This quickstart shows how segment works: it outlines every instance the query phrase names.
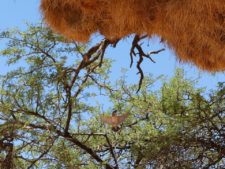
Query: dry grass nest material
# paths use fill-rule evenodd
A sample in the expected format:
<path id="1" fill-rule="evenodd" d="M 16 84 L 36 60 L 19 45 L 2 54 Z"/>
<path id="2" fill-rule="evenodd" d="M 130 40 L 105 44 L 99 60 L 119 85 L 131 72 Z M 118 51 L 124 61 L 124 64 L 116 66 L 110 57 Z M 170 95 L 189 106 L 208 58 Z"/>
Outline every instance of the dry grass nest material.
<path id="1" fill-rule="evenodd" d="M 44 19 L 53 30 L 65 36 L 66 38 L 84 42 L 88 41 L 92 34 L 98 32 L 103 35 L 108 39 L 116 39 L 125 37 L 133 33 L 140 34 L 147 34 L 148 36 L 157 35 L 161 37 L 175 52 L 178 57 L 181 61 L 195 63 L 200 69 L 211 71 L 220 71 L 225 70 L 225 0 L 42 0 L 41 7 Z"/>

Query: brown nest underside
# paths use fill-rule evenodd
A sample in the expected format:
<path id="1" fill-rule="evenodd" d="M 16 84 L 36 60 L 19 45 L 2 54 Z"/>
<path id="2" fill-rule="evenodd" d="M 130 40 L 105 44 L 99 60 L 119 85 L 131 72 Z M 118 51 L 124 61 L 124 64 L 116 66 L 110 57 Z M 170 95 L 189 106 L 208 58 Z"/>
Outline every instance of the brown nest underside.
<path id="1" fill-rule="evenodd" d="M 181 61 L 190 62 L 196 64 L 200 69 L 211 71 L 220 71 L 225 70 L 225 0 L 42 0 L 41 5 L 41 9 L 43 13 L 44 19 L 49 26 L 55 31 L 65 36 L 66 38 L 84 42 L 88 41 L 92 34 L 98 32 L 110 40 L 122 38 L 134 33 L 139 35 L 146 34 L 150 37 L 153 35 L 158 35 L 173 49 L 178 57 Z"/>

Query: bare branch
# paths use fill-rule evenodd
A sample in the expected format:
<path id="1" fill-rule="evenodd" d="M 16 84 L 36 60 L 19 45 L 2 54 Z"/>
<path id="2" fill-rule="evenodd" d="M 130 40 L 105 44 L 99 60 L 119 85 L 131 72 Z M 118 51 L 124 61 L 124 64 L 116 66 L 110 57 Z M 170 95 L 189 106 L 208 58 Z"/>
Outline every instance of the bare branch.
<path id="1" fill-rule="evenodd" d="M 144 79 L 144 75 L 143 71 L 141 67 L 141 65 L 143 61 L 144 57 L 149 59 L 151 62 L 155 63 L 155 62 L 151 57 L 152 54 L 158 54 L 158 53 L 163 51 L 166 49 L 162 49 L 155 51 L 154 51 L 147 53 L 144 52 L 141 46 L 141 44 L 139 44 L 140 41 L 148 37 L 146 36 L 148 35 L 139 36 L 141 35 L 135 35 L 133 39 L 132 45 L 130 51 L 130 57 L 131 61 L 130 66 L 131 68 L 133 64 L 133 57 L 137 56 L 138 54 L 139 59 L 136 66 L 138 70 L 138 74 L 140 74 L 140 76 L 138 88 L 137 93 L 138 93 L 141 87 L 143 79 Z"/>

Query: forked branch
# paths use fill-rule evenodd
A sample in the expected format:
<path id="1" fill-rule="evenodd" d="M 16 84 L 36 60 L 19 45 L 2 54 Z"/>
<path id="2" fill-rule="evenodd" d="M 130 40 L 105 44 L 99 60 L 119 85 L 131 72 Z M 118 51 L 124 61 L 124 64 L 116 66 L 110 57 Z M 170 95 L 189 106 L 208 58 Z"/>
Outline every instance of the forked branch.
<path id="1" fill-rule="evenodd" d="M 141 35 L 135 35 L 134 37 L 130 51 L 130 57 L 131 61 L 130 66 L 131 68 L 133 64 L 133 57 L 137 56 L 138 54 L 139 59 L 136 66 L 138 70 L 138 74 L 140 74 L 140 76 L 138 88 L 137 93 L 138 93 L 140 89 L 144 78 L 144 74 L 142 69 L 141 66 L 142 63 L 144 59 L 145 58 L 149 59 L 151 62 L 155 63 L 155 62 L 151 57 L 152 54 L 157 54 L 165 50 L 164 48 L 156 51 L 152 51 L 147 53 L 144 52 L 142 47 L 141 46 L 140 41 L 148 37 L 146 36 L 148 35 L 139 36 Z"/>

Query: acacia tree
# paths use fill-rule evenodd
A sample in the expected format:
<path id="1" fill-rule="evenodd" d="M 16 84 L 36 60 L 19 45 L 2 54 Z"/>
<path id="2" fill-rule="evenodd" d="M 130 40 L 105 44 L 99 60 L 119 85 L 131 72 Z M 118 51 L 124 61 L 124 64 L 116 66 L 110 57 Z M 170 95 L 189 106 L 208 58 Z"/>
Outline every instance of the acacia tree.
<path id="1" fill-rule="evenodd" d="M 1 51 L 1 55 L 6 57 L 9 65 L 14 65 L 13 70 L 1 76 L 0 83 L 0 150 L 1 168 L 66 168 L 70 169 L 81 168 L 165 168 L 223 168 L 225 159 L 225 128 L 224 123 L 225 97 L 225 88 L 224 83 L 220 83 L 217 89 L 208 94 L 201 88 L 195 87 L 196 81 L 185 79 L 183 70 L 178 70 L 172 79 L 166 80 L 162 77 L 154 78 L 146 77 L 141 79 L 140 83 L 133 85 L 127 84 L 125 75 L 114 84 L 109 78 L 111 61 L 103 58 L 106 50 L 110 45 L 116 45 L 116 43 L 105 40 L 92 47 L 74 42 L 65 42 L 63 38 L 55 34 L 40 25 L 31 26 L 24 32 L 17 30 L 2 32 L 0 36 L 7 44 L 5 49 Z M 103 104 L 112 104 L 103 110 L 104 112 L 110 114 L 114 108 L 120 112 L 130 112 L 129 118 L 120 126 L 119 132 L 113 132 L 109 126 L 103 124 L 100 120 Z M 131 52 L 137 49 L 143 52 L 138 43 L 140 37 L 136 36 Z M 160 80 L 162 86 L 158 89 L 154 88 L 154 84 Z M 143 55 L 141 55 L 137 66 L 141 73 L 140 65 Z M 106 101 L 98 103 L 101 99 Z M 140 91 L 136 93 L 139 87 Z"/>

